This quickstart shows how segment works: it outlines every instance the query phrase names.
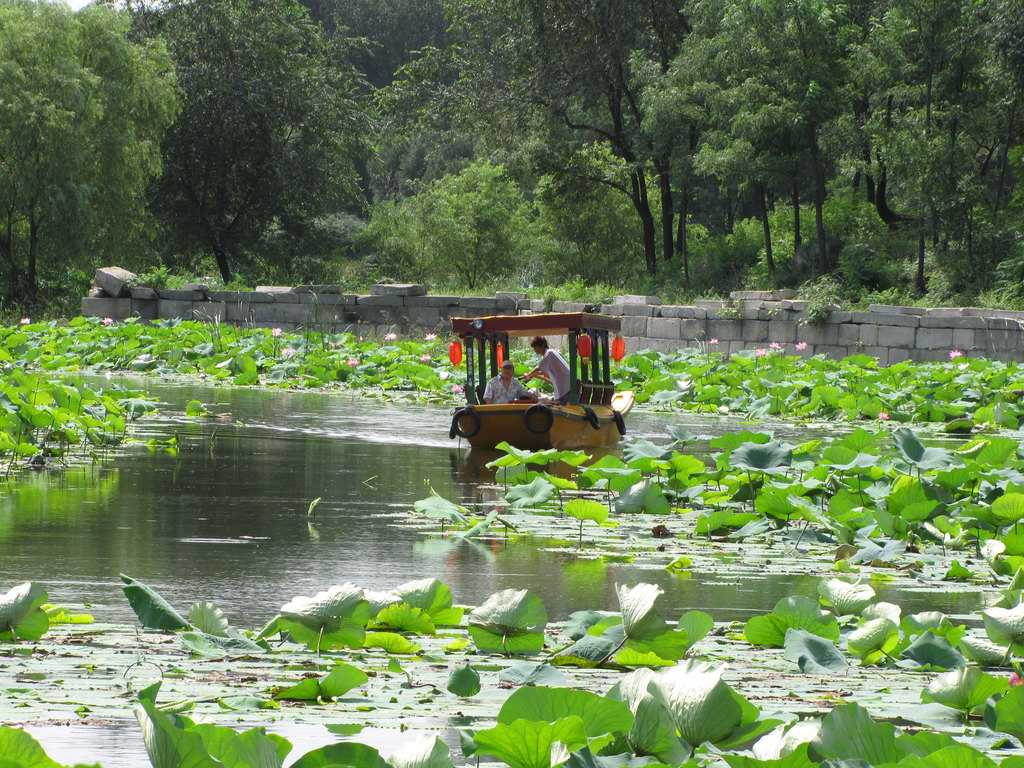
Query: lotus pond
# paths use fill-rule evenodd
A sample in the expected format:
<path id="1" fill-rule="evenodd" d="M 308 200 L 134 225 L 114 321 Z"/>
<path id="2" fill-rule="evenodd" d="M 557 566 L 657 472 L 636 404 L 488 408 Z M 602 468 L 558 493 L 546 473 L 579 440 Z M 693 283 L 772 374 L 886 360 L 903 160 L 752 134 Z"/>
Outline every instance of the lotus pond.
<path id="1" fill-rule="evenodd" d="M 949 433 L 962 433 L 981 428 L 1019 428 L 1024 417 L 1024 365 L 966 357 L 958 350 L 950 350 L 948 362 L 919 364 L 907 362 L 881 368 L 873 358 L 860 354 L 841 361 L 804 356 L 797 346 L 773 345 L 724 358 L 710 341 L 699 349 L 682 350 L 674 355 L 638 350 L 614 367 L 613 378 L 637 392 L 637 401 L 652 408 L 764 418 L 772 417 L 886 421 L 936 424 Z M 401 338 L 392 332 L 381 339 L 360 337 L 353 333 L 296 333 L 181 321 L 116 322 L 78 317 L 68 323 L 32 323 L 0 329 L 0 365 L 51 371 L 135 371 L 161 376 L 180 375 L 239 385 L 262 385 L 294 389 L 353 389 L 399 399 L 451 403 L 461 397 L 463 372 L 450 366 L 446 350 L 447 338 L 430 333 L 421 338 Z M 534 359 L 528 349 L 515 348 L 512 357 L 525 367 Z"/>
<path id="2" fill-rule="evenodd" d="M 883 424 L 816 396 L 821 423 L 743 422 L 733 417 L 639 412 L 629 419 L 633 438 L 618 455 L 590 456 L 567 452 L 473 454 L 446 440 L 448 411 L 424 401 L 448 397 L 440 389 L 411 394 L 366 382 L 387 396 L 369 400 L 358 392 L 296 392 L 300 379 L 282 379 L 285 390 L 166 380 L 189 371 L 153 365 L 164 377 L 84 376 L 75 386 L 148 404 L 129 445 L 88 455 L 59 472 L 12 474 L 0 492 L 0 725 L 0 766 L 316 766 L 424 767 L 478 762 L 532 768 L 677 764 L 781 768 L 821 765 L 1024 766 L 1024 687 L 1015 685 L 1023 648 L 1024 466 L 1017 432 L 979 431 L 978 408 L 1014 413 L 1016 367 L 974 362 L 919 367 L 916 377 L 970 376 L 978 384 L 939 419 L 892 402 L 892 422 L 971 420 L 975 435 L 951 437 L 942 428 Z M 833 364 L 784 356 L 727 362 L 634 354 L 621 371 L 655 363 L 674 383 L 662 407 L 693 410 L 695 378 L 671 368 L 714 363 L 733 376 L 740 365 L 814 368 Z M 307 339 L 248 330 L 237 337 L 270 345 L 256 380 L 270 376 L 275 346 Z M 418 340 L 399 353 L 375 343 L 364 355 L 441 355 L 433 340 Z M 343 334 L 319 349 L 348 355 L 363 342 Z M 19 331 L 52 340 L 66 332 L 50 325 Z M 88 323 L 95 336 L 143 331 Z M 742 411 L 748 406 L 721 400 L 709 411 Z M 65 368 L 38 355 L 35 368 Z"/>

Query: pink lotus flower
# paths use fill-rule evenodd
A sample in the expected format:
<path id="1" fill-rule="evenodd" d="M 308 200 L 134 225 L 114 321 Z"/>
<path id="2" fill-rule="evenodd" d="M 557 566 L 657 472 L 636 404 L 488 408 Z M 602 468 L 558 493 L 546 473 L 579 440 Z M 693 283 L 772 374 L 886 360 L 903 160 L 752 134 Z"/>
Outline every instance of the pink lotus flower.
<path id="1" fill-rule="evenodd" d="M 288 359 L 292 357 L 296 354 L 296 350 L 290 347 L 286 347 L 280 351 L 283 358 Z"/>
<path id="2" fill-rule="evenodd" d="M 427 363 L 431 362 L 432 357 L 428 354 L 424 354 L 419 357 L 419 361 L 422 363 Z"/>
<path id="3" fill-rule="evenodd" d="M 954 360 L 962 357 L 964 353 L 958 349 L 951 349 L 948 354 L 950 360 Z"/>
<path id="4" fill-rule="evenodd" d="M 104 317 L 101 323 L 105 326 L 109 326 L 113 324 L 114 322 L 113 318 L 109 317 Z"/>
<path id="5" fill-rule="evenodd" d="M 349 367 L 357 367 L 360 362 L 357 358 L 349 357 L 346 362 Z"/>
<path id="6" fill-rule="evenodd" d="M 719 344 L 719 339 L 715 338 L 713 338 L 709 340 L 708 344 L 713 346 Z"/>
<path id="7" fill-rule="evenodd" d="M 1009 683 L 1010 686 L 1019 686 L 1024 685 L 1024 679 L 1016 672 L 1010 674 Z"/>
<path id="8" fill-rule="evenodd" d="M 455 394 L 464 394 L 464 387 L 459 384 L 452 384 L 452 392 Z"/>
<path id="9" fill-rule="evenodd" d="M 807 342 L 802 341 L 795 344 L 796 351 L 801 352 L 806 350 L 808 346 Z"/>
<path id="10" fill-rule="evenodd" d="M 391 332 L 387 334 L 382 338 L 386 341 L 394 341 L 398 338 L 396 333 Z"/>
<path id="11" fill-rule="evenodd" d="M 31 323 L 31 322 L 30 318 L 26 317 L 25 317 L 20 320 L 20 325 L 27 325 Z"/>
<path id="12" fill-rule="evenodd" d="M 755 356 L 759 358 L 767 356 L 769 352 L 767 348 L 757 348 L 755 351 Z"/>
<path id="13" fill-rule="evenodd" d="M 277 338 L 281 337 L 283 332 L 281 328 L 277 327 L 276 327 L 272 329 L 272 337 Z"/>
<path id="14" fill-rule="evenodd" d="M 433 333 L 429 333 L 424 336 L 425 341 L 433 341 L 437 339 L 437 335 Z"/>
<path id="15" fill-rule="evenodd" d="M 889 413 L 884 411 L 880 411 L 878 415 L 878 420 L 883 421 L 889 421 L 891 418 Z"/>
<path id="16" fill-rule="evenodd" d="M 772 350 L 781 350 L 782 348 L 781 344 L 780 344 L 776 342 L 772 342 L 768 347 Z"/>

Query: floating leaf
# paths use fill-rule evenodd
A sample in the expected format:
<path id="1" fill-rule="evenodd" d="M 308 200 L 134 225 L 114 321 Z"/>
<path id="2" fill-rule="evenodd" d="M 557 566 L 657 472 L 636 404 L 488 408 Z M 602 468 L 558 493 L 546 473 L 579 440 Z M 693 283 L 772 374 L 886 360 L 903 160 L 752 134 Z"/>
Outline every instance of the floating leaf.
<path id="1" fill-rule="evenodd" d="M 370 608 L 360 589 L 351 584 L 344 584 L 319 593 L 312 597 L 295 597 L 281 608 L 279 616 L 260 633 L 261 638 L 283 630 L 313 650 L 362 647 L 365 636 L 365 626 L 370 616 Z"/>
<path id="2" fill-rule="evenodd" d="M 813 674 L 826 674 L 845 673 L 849 666 L 842 654 L 831 641 L 803 630 L 790 628 L 786 631 L 784 643 L 786 659 L 796 663 L 802 672 Z"/>
<path id="3" fill-rule="evenodd" d="M 819 594 L 826 605 L 831 606 L 837 615 L 858 615 L 876 599 L 876 593 L 870 585 L 864 584 L 849 583 L 841 579 L 833 578 L 819 583 Z"/>
<path id="4" fill-rule="evenodd" d="M 548 617 L 541 600 L 527 590 L 508 589 L 493 594 L 480 606 L 469 614 L 469 632 L 480 651 L 508 654 L 537 652 L 543 647 L 544 639 L 543 633 Z"/>
<path id="5" fill-rule="evenodd" d="M 49 619 L 47 613 L 41 608 L 47 599 L 47 593 L 43 588 L 31 582 L 25 582 L 9 590 L 6 594 L 0 595 L 0 640 L 16 637 L 20 639 L 33 641 L 41 638 L 49 627 Z"/>
<path id="6" fill-rule="evenodd" d="M 467 663 L 456 667 L 450 672 L 446 687 L 449 692 L 461 697 L 471 697 L 476 695 L 481 689 L 479 674 L 474 670 L 472 666 Z"/>
<path id="7" fill-rule="evenodd" d="M 1008 680 L 994 677 L 975 667 L 963 667 L 936 676 L 922 693 L 921 697 L 923 702 L 934 702 L 967 713 L 974 712 L 983 706 L 989 697 L 1006 691 L 1009 685 Z"/>
<path id="8" fill-rule="evenodd" d="M 564 761 L 568 754 L 586 745 L 587 739 L 582 719 L 576 716 L 563 718 L 553 723 L 517 720 L 509 724 L 499 723 L 493 728 L 475 732 L 473 737 L 478 755 L 496 758 L 504 762 L 512 768 L 550 768 Z"/>
<path id="9" fill-rule="evenodd" d="M 784 598 L 779 601 L 771 613 L 761 616 L 755 616 L 747 621 L 744 632 L 747 641 L 753 644 L 774 647 L 784 647 L 787 629 L 800 629 L 832 641 L 838 641 L 840 633 L 839 626 L 834 616 L 822 611 L 816 601 L 810 598 L 798 596 Z"/>
<path id="10" fill-rule="evenodd" d="M 552 723 L 564 718 L 577 715 L 582 721 L 588 738 L 609 734 L 628 732 L 632 726 L 634 718 L 628 707 L 619 701 L 599 696 L 588 691 L 562 687 L 520 687 L 503 704 L 496 719 L 499 723 L 510 724 L 519 719 Z"/>
<path id="11" fill-rule="evenodd" d="M 129 603 L 139 619 L 143 627 L 150 629 L 165 630 L 173 631 L 188 628 L 189 624 L 164 598 L 151 587 L 124 574 L 119 574 L 124 584 L 122 589 Z"/>

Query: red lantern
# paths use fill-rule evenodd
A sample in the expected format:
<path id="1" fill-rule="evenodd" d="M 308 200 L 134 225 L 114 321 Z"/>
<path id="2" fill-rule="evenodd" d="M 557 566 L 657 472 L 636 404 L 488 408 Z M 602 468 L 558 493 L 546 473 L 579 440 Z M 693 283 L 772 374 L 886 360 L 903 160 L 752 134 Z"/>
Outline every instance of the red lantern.
<path id="1" fill-rule="evenodd" d="M 615 362 L 619 362 L 624 358 L 626 351 L 626 347 L 624 338 L 618 335 L 613 338 L 611 345 L 611 356 Z"/>
<path id="2" fill-rule="evenodd" d="M 587 334 L 582 334 L 577 339 L 576 346 L 578 354 L 583 358 L 586 359 L 590 358 L 592 351 L 592 338 Z"/>
<path id="3" fill-rule="evenodd" d="M 449 345 L 448 349 L 450 362 L 454 366 L 459 366 L 463 358 L 463 350 L 462 343 L 458 340 L 453 340 Z"/>
<path id="4" fill-rule="evenodd" d="M 505 360 L 505 348 L 503 343 L 499 342 L 496 345 L 496 355 L 498 367 L 502 366 Z"/>

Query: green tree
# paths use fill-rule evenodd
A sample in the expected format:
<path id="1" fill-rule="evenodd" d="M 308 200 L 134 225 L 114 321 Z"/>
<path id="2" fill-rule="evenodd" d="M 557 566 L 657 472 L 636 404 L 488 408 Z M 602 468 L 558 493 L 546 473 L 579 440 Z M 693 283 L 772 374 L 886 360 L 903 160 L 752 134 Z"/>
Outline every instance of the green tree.
<path id="1" fill-rule="evenodd" d="M 428 185 L 416 195 L 397 202 L 384 202 L 375 206 L 371 220 L 363 236 L 365 246 L 374 253 L 380 269 L 388 277 L 440 281 L 473 289 L 487 281 L 499 281 L 509 278 L 528 265 L 538 248 L 543 248 L 543 236 L 532 211 L 515 182 L 508 177 L 503 167 L 479 160 L 457 174 L 444 177 Z"/>
<path id="2" fill-rule="evenodd" d="M 674 212 L 670 133 L 656 139 L 646 130 L 642 90 L 652 73 L 665 73 L 684 41 L 689 27 L 679 1 L 670 0 L 637 3 L 626 0 L 600 0 L 576 5 L 555 0 L 473 0 L 453 4 L 452 35 L 458 67 L 457 93 L 463 105 L 463 118 L 475 124 L 490 143 L 507 149 L 511 144 L 531 155 L 531 170 L 541 174 L 574 174 L 580 167 L 574 162 L 580 150 L 593 143 L 606 145 L 628 168 L 628 176 L 578 177 L 582 183 L 602 183 L 628 196 L 639 220 L 645 264 L 651 275 L 657 272 L 658 243 L 666 259 L 674 254 Z M 660 228 L 651 205 L 656 197 L 660 204 Z"/>
<path id="3" fill-rule="evenodd" d="M 329 40 L 322 29 L 295 0 L 171 0 L 163 11 L 160 28 L 177 66 L 182 93 L 182 111 L 164 142 L 165 171 L 157 189 L 156 207 L 180 250 L 203 249 L 214 255 L 224 281 L 231 281 L 233 265 L 275 223 L 287 232 L 318 216 L 359 204 L 358 165 L 366 150 L 367 121 L 360 74 L 346 60 L 350 41 L 340 38 Z"/>
<path id="4" fill-rule="evenodd" d="M 76 14 L 63 5 L 16 0 L 0 3 L 0 266 L 6 273 L 8 301 L 31 304 L 37 301 L 41 272 L 65 273 L 95 251 L 109 258 L 135 243 L 144 219 L 145 186 L 160 170 L 159 142 L 174 116 L 176 102 L 172 66 L 162 43 L 139 45 L 128 41 L 128 16 L 107 8 L 89 7 Z"/>

